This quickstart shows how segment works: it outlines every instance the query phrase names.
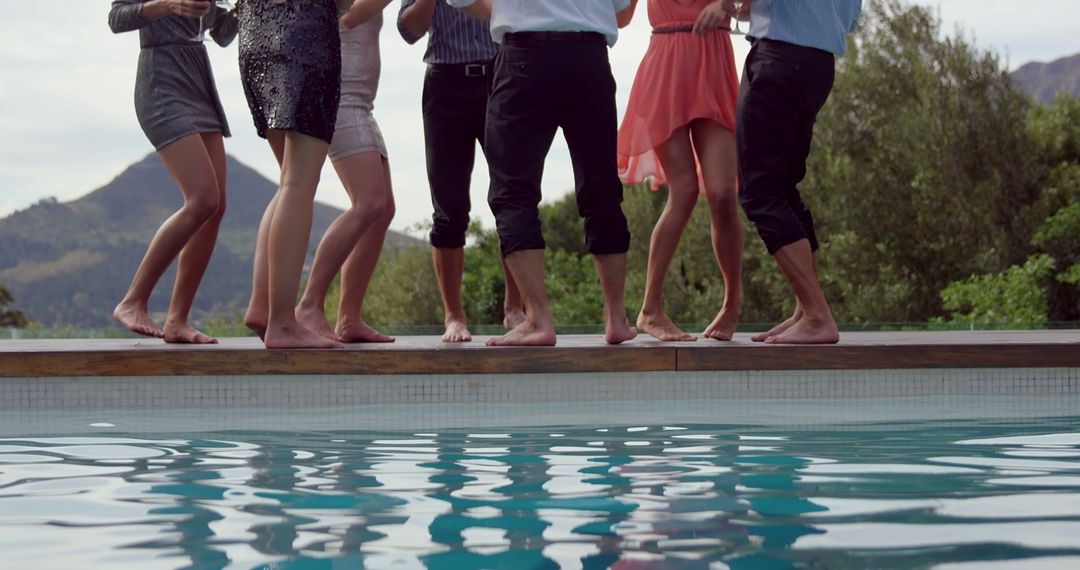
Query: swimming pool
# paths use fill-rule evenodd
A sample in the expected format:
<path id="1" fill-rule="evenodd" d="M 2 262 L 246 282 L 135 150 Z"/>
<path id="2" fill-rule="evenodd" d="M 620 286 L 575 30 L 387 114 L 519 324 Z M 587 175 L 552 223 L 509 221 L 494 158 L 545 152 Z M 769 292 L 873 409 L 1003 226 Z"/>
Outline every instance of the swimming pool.
<path id="1" fill-rule="evenodd" d="M 8 409 L 0 419 L 0 568 L 509 568 L 703 568 L 1080 568 L 1080 397 L 1074 391 L 1047 395 L 937 395 L 883 398 L 789 399 L 590 400 L 577 402 L 392 404 L 278 409 L 85 407 L 66 410 Z"/>

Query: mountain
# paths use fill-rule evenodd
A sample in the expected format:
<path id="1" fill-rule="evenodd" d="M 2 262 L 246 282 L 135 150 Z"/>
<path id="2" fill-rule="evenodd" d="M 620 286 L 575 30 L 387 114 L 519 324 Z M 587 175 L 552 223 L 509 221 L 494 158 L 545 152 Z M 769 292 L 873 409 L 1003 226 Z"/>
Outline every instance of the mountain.
<path id="1" fill-rule="evenodd" d="M 1059 59 L 1049 63 L 1034 62 L 1025 64 L 1011 74 L 1021 89 L 1043 104 L 1050 104 L 1056 95 L 1063 92 L 1080 98 L 1080 53 L 1072 56 Z"/>
<path id="2" fill-rule="evenodd" d="M 129 168 L 103 187 L 73 201 L 62 203 L 50 198 L 0 220 L 0 281 L 14 294 L 16 306 L 31 320 L 50 326 L 104 327 L 112 324 L 111 311 L 126 290 L 152 236 L 162 222 L 182 205 L 182 196 L 157 155 L 152 154 Z M 192 317 L 235 316 L 245 308 L 249 294 L 254 243 L 260 219 L 277 185 L 230 156 L 228 160 L 228 204 L 215 254 L 198 293 Z M 318 239 L 342 210 L 316 202 L 309 248 L 313 251 Z M 175 273 L 171 268 L 153 293 L 150 311 L 160 314 L 166 310 Z M 421 243 L 416 239 L 392 231 L 387 237 L 386 248 L 395 249 Z"/>

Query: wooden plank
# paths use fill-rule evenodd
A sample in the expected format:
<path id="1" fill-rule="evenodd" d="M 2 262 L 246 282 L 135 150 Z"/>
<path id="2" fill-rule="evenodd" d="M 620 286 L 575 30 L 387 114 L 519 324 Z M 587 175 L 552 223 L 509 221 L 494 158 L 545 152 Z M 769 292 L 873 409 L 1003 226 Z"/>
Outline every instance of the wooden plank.
<path id="1" fill-rule="evenodd" d="M 731 347 L 724 350 L 714 350 L 692 347 L 679 349 L 678 371 L 747 370 L 854 370 L 961 368 L 1080 368 L 1080 347 L 1066 344 L 1034 345 L 1030 344 L 938 345 L 883 345 L 877 346 L 840 344 L 833 346 L 772 346 L 760 348 L 752 346 Z"/>
<path id="2" fill-rule="evenodd" d="M 50 352 L 0 353 L 0 377 L 113 376 L 266 375 L 473 374 L 567 373 L 664 371 L 676 369 L 676 349 L 659 347 L 634 350 L 583 347 L 579 348 L 506 348 L 481 350 L 337 350 L 315 351 L 217 350 L 121 350 L 98 352 Z"/>
<path id="3" fill-rule="evenodd" d="M 733 342 L 723 343 L 701 339 L 692 343 L 661 343 L 643 337 L 617 347 L 608 347 L 598 335 L 560 336 L 558 347 L 532 348 L 487 348 L 482 339 L 462 344 L 443 344 L 438 337 L 405 337 L 392 344 L 356 345 L 337 351 L 267 351 L 255 338 L 225 339 L 217 346 L 177 346 L 150 339 L 46 340 L 0 341 L 0 377 L 249 375 L 282 374 L 492 374 L 739 370 L 800 370 L 934 368 L 1032 368 L 1053 367 L 1080 368 L 1080 334 L 1076 331 L 984 331 L 980 332 L 872 333 L 844 333 L 842 343 L 830 346 L 776 346 L 750 342 L 748 335 L 738 335 Z"/>

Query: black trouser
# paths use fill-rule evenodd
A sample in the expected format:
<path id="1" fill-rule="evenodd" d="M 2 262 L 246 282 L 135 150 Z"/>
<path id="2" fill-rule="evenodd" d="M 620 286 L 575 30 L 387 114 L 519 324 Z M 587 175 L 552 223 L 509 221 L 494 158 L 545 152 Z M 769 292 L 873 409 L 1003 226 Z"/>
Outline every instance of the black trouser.
<path id="1" fill-rule="evenodd" d="M 423 114 L 428 178 L 434 212 L 430 241 L 434 247 L 444 249 L 460 248 L 465 245 L 466 233 L 470 220 L 470 186 L 475 157 L 476 141 L 483 147 L 488 95 L 492 77 L 493 63 L 447 65 L 430 65 L 426 73 L 423 94 Z"/>
<path id="2" fill-rule="evenodd" d="M 772 40 L 756 40 L 746 60 L 738 104 L 736 131 L 740 182 L 739 201 L 772 255 L 787 245 L 806 238 L 814 252 L 818 247 L 812 214 L 802 200 L 797 187 L 806 175 L 806 160 L 809 156 L 816 117 L 830 95 L 834 78 L 834 56 L 828 52 Z"/>
<path id="3" fill-rule="evenodd" d="M 594 254 L 625 253 L 629 247 L 629 231 L 621 207 L 623 188 L 616 171 L 617 115 L 615 100 L 615 84 L 609 64 L 607 44 L 601 34 L 540 32 L 509 34 L 505 37 L 496 61 L 495 77 L 488 107 L 487 130 L 487 151 L 491 176 L 489 203 L 495 216 L 503 254 L 545 247 L 538 210 L 541 199 L 541 182 L 545 160 L 558 128 L 562 128 L 573 163 L 578 211 L 585 220 L 584 227 L 587 251 Z"/>

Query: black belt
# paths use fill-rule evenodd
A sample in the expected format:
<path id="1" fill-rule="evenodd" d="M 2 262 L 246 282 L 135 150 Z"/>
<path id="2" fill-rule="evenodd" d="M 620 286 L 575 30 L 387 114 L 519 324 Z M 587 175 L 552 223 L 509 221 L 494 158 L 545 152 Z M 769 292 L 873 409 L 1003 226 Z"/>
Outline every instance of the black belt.
<path id="1" fill-rule="evenodd" d="M 492 74 L 493 62 L 487 62 L 485 63 L 447 64 L 429 64 L 429 68 L 435 71 L 455 74 L 467 77 L 484 77 Z"/>
<path id="2" fill-rule="evenodd" d="M 678 24 L 674 25 L 653 27 L 652 34 L 663 34 L 686 33 L 693 32 L 694 24 Z M 725 26 L 717 29 L 717 30 L 730 32 L 730 26 Z"/>
<path id="3" fill-rule="evenodd" d="M 503 44 L 510 45 L 541 44 L 548 43 L 591 43 L 600 42 L 606 45 L 607 41 L 603 34 L 596 32 L 562 32 L 540 31 L 506 33 L 503 37 Z"/>

